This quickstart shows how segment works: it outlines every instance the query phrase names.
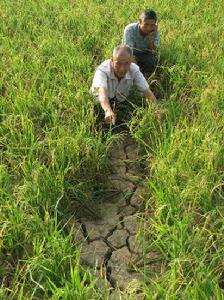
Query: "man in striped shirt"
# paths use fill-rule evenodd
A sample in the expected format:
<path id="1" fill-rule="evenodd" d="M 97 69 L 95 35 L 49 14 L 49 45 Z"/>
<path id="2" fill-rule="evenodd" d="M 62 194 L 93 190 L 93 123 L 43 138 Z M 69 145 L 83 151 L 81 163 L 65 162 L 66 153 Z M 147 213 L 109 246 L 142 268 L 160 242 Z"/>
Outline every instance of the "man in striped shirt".
<path id="1" fill-rule="evenodd" d="M 126 100 L 129 94 L 129 92 L 132 86 L 136 86 L 139 91 L 148 101 L 152 102 L 152 106 L 156 106 L 157 102 L 156 98 L 150 89 L 148 83 L 143 75 L 140 71 L 139 67 L 134 63 L 132 63 L 132 51 L 129 46 L 120 45 L 114 49 L 112 58 L 105 61 L 97 68 L 95 73 L 90 91 L 92 95 L 96 97 L 102 108 L 105 114 L 105 119 L 106 123 L 111 123 L 115 126 L 116 119 L 116 115 L 111 106 L 111 101 L 115 101 L 116 105 Z"/>
<path id="2" fill-rule="evenodd" d="M 157 16 L 154 10 L 145 10 L 141 15 L 138 23 L 133 23 L 126 26 L 124 32 L 123 39 L 123 43 L 131 48 L 132 48 L 136 61 L 140 68 L 143 73 L 152 73 L 155 69 L 157 62 L 157 49 L 159 45 L 159 35 L 157 21 Z"/>

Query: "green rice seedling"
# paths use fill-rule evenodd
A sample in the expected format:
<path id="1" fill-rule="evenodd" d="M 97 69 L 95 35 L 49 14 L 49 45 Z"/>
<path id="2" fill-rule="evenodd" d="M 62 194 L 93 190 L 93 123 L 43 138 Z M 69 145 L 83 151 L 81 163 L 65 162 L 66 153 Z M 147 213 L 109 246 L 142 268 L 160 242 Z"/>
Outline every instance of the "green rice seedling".
<path id="1" fill-rule="evenodd" d="M 74 247 L 72 240 L 74 232 L 66 227 L 69 218 L 76 213 L 75 203 L 91 203 L 92 208 L 99 197 L 107 164 L 107 150 L 111 141 L 119 137 L 109 132 L 106 136 L 100 131 L 94 111 L 94 103 L 88 91 L 95 68 L 103 60 L 110 57 L 113 47 L 120 43 L 124 26 L 135 21 L 142 9 L 150 5 L 147 1 L 89 1 L 45 0 L 11 1 L 7 0 L 1 3 L 0 13 L 1 21 L 0 37 L 1 41 L 0 82 L 0 197 L 1 202 L 0 215 L 0 299 L 109 299 L 109 291 L 97 289 L 96 278 L 80 266 L 79 249 Z M 149 173 L 145 181 L 149 191 L 145 197 L 145 220 L 142 226 L 142 235 L 147 238 L 144 247 L 145 255 L 157 251 L 163 267 L 157 272 L 152 272 L 146 263 L 140 271 L 144 273 L 145 283 L 141 291 L 146 299 L 223 299 L 223 119 L 223 1 L 153 1 L 152 6 L 158 13 L 161 38 L 159 76 L 148 80 L 156 79 L 160 97 L 157 110 L 153 111 L 138 98 L 133 97 L 134 113 L 128 125 L 132 134 L 145 148 L 145 158 Z M 136 294 L 130 291 L 119 296 L 124 299 L 135 299 Z M 161 114 L 161 122 L 156 116 L 156 112 Z"/>

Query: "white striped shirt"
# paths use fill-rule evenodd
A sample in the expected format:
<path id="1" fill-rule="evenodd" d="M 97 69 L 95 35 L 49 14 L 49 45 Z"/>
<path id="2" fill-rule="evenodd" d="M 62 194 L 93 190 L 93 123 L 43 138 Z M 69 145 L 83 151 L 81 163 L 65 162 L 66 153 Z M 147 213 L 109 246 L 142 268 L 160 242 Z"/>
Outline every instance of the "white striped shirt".
<path id="1" fill-rule="evenodd" d="M 99 88 L 104 88 L 107 92 L 108 98 L 113 99 L 111 98 L 116 98 L 120 102 L 124 101 L 127 97 L 132 86 L 136 86 L 141 93 L 143 93 L 150 88 L 145 78 L 141 72 L 139 68 L 135 63 L 131 63 L 129 71 L 125 75 L 120 81 L 118 79 L 115 75 L 111 63 L 111 59 L 108 59 L 101 64 L 97 69 L 94 76 L 92 85 L 90 91 L 92 95 L 98 96 L 98 92 Z"/>

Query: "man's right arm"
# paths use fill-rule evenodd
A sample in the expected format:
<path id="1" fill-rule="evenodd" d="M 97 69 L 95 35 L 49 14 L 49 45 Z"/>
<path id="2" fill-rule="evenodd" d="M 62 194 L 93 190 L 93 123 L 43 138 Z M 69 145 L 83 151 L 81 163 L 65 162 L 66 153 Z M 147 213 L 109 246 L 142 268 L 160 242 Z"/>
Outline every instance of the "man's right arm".
<path id="1" fill-rule="evenodd" d="M 134 85 L 137 86 L 138 90 L 143 93 L 144 97 L 148 100 L 154 104 L 158 103 L 157 102 L 157 100 L 155 96 L 152 91 L 151 91 L 148 83 L 144 76 L 141 72 L 140 72 L 139 67 L 135 73 L 134 81 Z"/>
<path id="2" fill-rule="evenodd" d="M 158 27 L 156 24 L 155 31 L 151 32 L 149 35 L 149 49 L 153 50 L 157 50 L 159 46 L 159 41 L 160 41 L 158 29 Z"/>
<path id="3" fill-rule="evenodd" d="M 96 96 L 99 101 L 101 106 L 104 111 L 105 115 L 105 121 L 108 122 L 112 122 L 113 125 L 115 125 L 115 115 L 113 111 L 110 106 L 109 100 L 107 92 L 107 77 L 105 73 L 100 70 L 97 70 L 95 73 L 93 80 L 93 85 L 92 83 L 91 91 L 94 96 Z"/>
<path id="4" fill-rule="evenodd" d="M 111 108 L 107 94 L 107 92 L 105 88 L 99 87 L 98 90 L 98 98 L 102 108 L 104 111 L 105 115 L 105 119 L 106 123 L 112 123 L 114 126 L 116 121 L 115 115 L 112 109 Z"/>

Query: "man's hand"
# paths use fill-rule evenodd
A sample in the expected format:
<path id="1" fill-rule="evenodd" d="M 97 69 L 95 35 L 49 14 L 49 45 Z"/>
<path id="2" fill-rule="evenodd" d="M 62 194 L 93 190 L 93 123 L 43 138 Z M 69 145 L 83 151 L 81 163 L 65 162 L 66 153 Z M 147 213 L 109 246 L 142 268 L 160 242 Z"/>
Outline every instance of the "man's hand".
<path id="1" fill-rule="evenodd" d="M 101 105 L 101 106 L 105 113 L 105 123 L 109 124 L 112 123 L 112 125 L 115 125 L 116 119 L 116 117 L 112 109 L 111 108 L 109 101 L 109 99 L 107 95 L 107 90 L 104 88 L 98 88 L 98 93 L 99 101 Z"/>
<path id="2" fill-rule="evenodd" d="M 149 104 L 148 108 L 151 113 L 155 116 L 159 124 L 162 124 L 162 114 L 160 110 L 159 106 L 154 103 L 150 102 L 148 102 L 148 106 Z"/>
<path id="3" fill-rule="evenodd" d="M 145 91 L 144 94 L 144 95 L 146 99 L 151 101 L 152 103 L 156 104 L 157 102 L 157 100 L 155 96 L 151 90 L 149 89 Z"/>
<path id="4" fill-rule="evenodd" d="M 158 25 L 156 24 L 155 23 L 154 28 L 149 34 L 149 48 L 153 50 L 154 49 L 156 49 L 154 42 L 155 36 L 157 32 L 158 28 Z"/>
<path id="5" fill-rule="evenodd" d="M 105 111 L 105 122 L 108 124 L 112 123 L 112 125 L 115 125 L 116 121 L 116 116 L 112 110 L 109 110 Z"/>
<path id="6" fill-rule="evenodd" d="M 152 33 L 156 33 L 158 30 L 158 25 L 156 24 L 155 23 L 151 32 Z"/>
<path id="7" fill-rule="evenodd" d="M 162 120 L 162 116 L 159 110 L 158 109 L 158 102 L 155 96 L 151 90 L 149 89 L 144 92 L 145 99 L 146 98 L 148 100 L 150 109 L 152 109 L 159 122 L 160 124 Z"/>

